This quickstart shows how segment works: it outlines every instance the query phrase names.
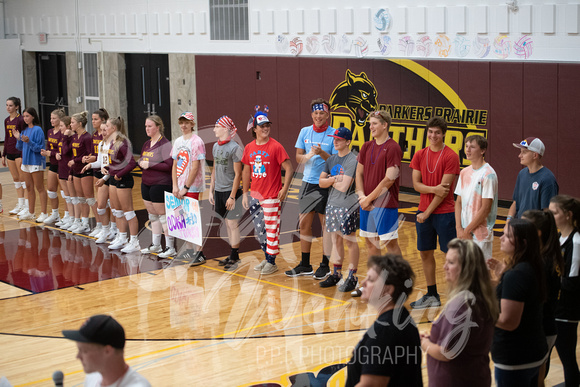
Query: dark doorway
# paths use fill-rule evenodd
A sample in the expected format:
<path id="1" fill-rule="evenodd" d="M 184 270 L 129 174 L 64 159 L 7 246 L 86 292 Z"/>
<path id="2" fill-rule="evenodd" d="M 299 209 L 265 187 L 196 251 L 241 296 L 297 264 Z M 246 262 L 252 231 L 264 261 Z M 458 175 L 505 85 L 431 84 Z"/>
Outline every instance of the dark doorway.
<path id="1" fill-rule="evenodd" d="M 171 141 L 171 127 L 169 85 L 169 75 L 168 56 L 163 54 L 125 54 L 126 68 L 127 95 L 128 109 L 128 117 L 127 128 L 130 139 L 133 145 L 134 153 L 140 153 L 143 145 L 148 139 L 145 130 L 145 119 L 150 115 L 159 115 L 163 121 L 165 128 L 164 135 Z"/>
<path id="2" fill-rule="evenodd" d="M 66 58 L 64 53 L 43 53 L 36 53 L 37 75 L 39 88 L 38 92 L 39 96 L 39 117 L 41 121 L 41 126 L 46 133 L 51 128 L 50 119 L 50 115 L 53 110 L 63 107 L 68 114 L 67 84 L 66 77 Z"/>

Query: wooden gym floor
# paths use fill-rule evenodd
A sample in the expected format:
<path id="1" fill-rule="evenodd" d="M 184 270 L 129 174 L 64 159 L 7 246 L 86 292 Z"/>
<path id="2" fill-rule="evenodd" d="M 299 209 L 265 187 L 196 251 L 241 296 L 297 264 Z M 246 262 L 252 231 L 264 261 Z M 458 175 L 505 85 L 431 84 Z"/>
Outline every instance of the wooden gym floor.
<path id="1" fill-rule="evenodd" d="M 242 263 L 235 272 L 224 272 L 216 260 L 228 255 L 229 249 L 222 237 L 225 232 L 211 215 L 211 207 L 204 196 L 202 202 L 202 215 L 207 231 L 203 250 L 209 259 L 203 266 L 191 267 L 176 260 L 159 261 L 151 255 L 113 253 L 87 236 L 75 236 L 29 222 L 20 222 L 7 214 L 17 201 L 9 171 L 1 169 L 0 176 L 4 191 L 4 212 L 0 218 L 0 377 L 4 376 L 15 386 L 53 386 L 51 376 L 56 369 L 65 372 L 65 386 L 83 385 L 84 373 L 76 355 L 76 343 L 62 338 L 61 329 L 77 329 L 90 315 L 102 313 L 113 315 L 124 326 L 128 340 L 125 351 L 127 362 L 156 386 L 195 386 L 199 385 L 244 386 L 335 386 L 344 384 L 345 374 L 342 365 L 350 358 L 352 350 L 376 317 L 376 311 L 360 300 L 333 288 L 323 290 L 312 277 L 289 278 L 283 273 L 300 262 L 300 248 L 297 227 L 297 197 L 300 181 L 296 179 L 283 208 L 281 243 L 281 252 L 277 260 L 279 272 L 262 278 L 252 267 L 264 258 L 253 236 L 251 224 L 246 217 L 240 224 L 242 235 L 248 235 L 240 247 Z M 411 300 L 417 299 L 426 287 L 416 243 L 414 220 L 418 197 L 402 193 L 400 213 L 405 217 L 400 230 L 399 242 L 405 257 L 415 270 L 417 281 Z M 142 230 L 140 240 L 142 248 L 150 243 L 150 231 L 145 226 L 147 217 L 140 196 L 140 178 L 136 178 L 133 192 Z M 428 331 L 438 311 L 411 311 L 420 331 Z M 547 386 L 564 382 L 561 364 L 554 350 Z M 442 269 L 445 255 L 436 251 L 437 275 L 442 301 L 446 300 Z M 361 256 L 358 275 L 361 282 L 366 273 L 366 247 L 360 240 Z M 317 268 L 321 255 L 321 242 L 319 238 L 312 244 L 312 263 Z M 501 231 L 507 210 L 501 208 L 496 230 Z M 497 236 L 494 242 L 495 256 L 502 257 Z M 423 358 L 424 383 L 427 384 L 426 362 Z"/>

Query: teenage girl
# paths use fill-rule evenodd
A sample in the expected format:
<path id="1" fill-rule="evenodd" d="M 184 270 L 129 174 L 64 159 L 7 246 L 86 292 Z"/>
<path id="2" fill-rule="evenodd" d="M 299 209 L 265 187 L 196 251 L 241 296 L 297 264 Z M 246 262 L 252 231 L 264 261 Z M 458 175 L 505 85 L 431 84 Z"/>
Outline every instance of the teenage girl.
<path id="1" fill-rule="evenodd" d="M 56 109 L 51 114 L 51 125 L 54 127 L 48 131 L 47 150 L 41 150 L 41 155 L 50 157 L 50 165 L 47 177 L 47 195 L 50 200 L 52 210 L 51 215 L 46 217 L 43 222 L 46 224 L 52 224 L 60 221 L 59 210 L 59 202 L 57 193 L 59 182 L 58 167 L 59 167 L 56 155 L 59 152 L 58 145 L 61 141 L 62 135 L 60 128 L 60 122 L 65 116 L 64 110 L 60 109 Z"/>
<path id="2" fill-rule="evenodd" d="M 557 337 L 555 345 L 563 366 L 566 386 L 580 386 L 580 373 L 576 357 L 578 323 L 580 319 L 580 210 L 580 200 L 566 195 L 559 195 L 550 199 L 549 210 L 553 213 L 557 227 L 560 231 L 560 244 L 563 252 L 564 264 L 564 270 L 562 276 L 560 296 L 556 312 Z"/>
<path id="3" fill-rule="evenodd" d="M 13 133 L 17 140 L 16 148 L 22 151 L 22 161 L 21 170 L 23 171 L 27 189 L 29 202 L 29 207 L 23 214 L 19 216 L 19 220 L 31 220 L 35 219 L 34 215 L 35 207 L 35 197 L 34 188 L 38 191 L 39 197 L 41 204 L 41 214 L 36 221 L 39 222 L 41 218 L 46 220 L 47 202 L 47 193 L 44 187 L 44 170 L 46 166 L 46 162 L 45 157 L 41 155 L 41 151 L 45 146 L 45 139 L 43 129 L 39 126 L 40 122 L 37 112 L 34 108 L 27 108 L 22 115 L 27 127 L 22 133 L 16 131 Z"/>
<path id="4" fill-rule="evenodd" d="M 70 172 L 70 168 L 68 164 L 72 156 L 72 150 L 71 145 L 73 133 L 70 127 L 72 117 L 66 116 L 60 120 L 59 128 L 61 132 L 61 137 L 58 146 L 58 152 L 55 156 L 58 161 L 58 174 L 61 191 L 61 195 L 64 199 L 66 204 L 66 209 L 64 213 L 64 217 L 59 221 L 55 223 L 55 226 L 64 229 L 72 228 L 75 217 L 75 207 L 73 203 L 73 199 L 76 198 L 76 193 Z M 78 216 L 80 218 L 80 212 Z"/>
<path id="5" fill-rule="evenodd" d="M 86 127 L 88 120 L 86 111 L 73 115 L 71 121 L 71 128 L 75 133 L 72 140 L 72 158 L 68 164 L 71 169 L 75 190 L 77 194 L 76 201 L 80 206 L 81 223 L 75 218 L 75 225 L 68 230 L 74 233 L 83 233 L 90 232 L 89 219 L 90 207 L 96 206 L 96 200 L 94 196 L 92 173 L 90 169 L 83 173 L 82 171 L 86 163 L 83 162 L 84 157 L 92 153 L 92 136 L 87 132 Z"/>
<path id="6" fill-rule="evenodd" d="M 25 198 L 25 192 L 26 186 L 25 184 L 24 173 L 21 169 L 22 159 L 22 152 L 16 148 L 17 139 L 14 132 L 22 132 L 26 127 L 21 112 L 21 103 L 19 98 L 15 97 L 9 97 L 6 102 L 6 109 L 9 115 L 5 120 L 5 135 L 4 150 L 2 156 L 2 162 L 3 166 L 8 166 L 13 179 L 17 194 L 18 200 L 17 206 L 8 213 L 15 215 L 28 210 L 28 204 Z"/>
<path id="7" fill-rule="evenodd" d="M 106 127 L 106 134 L 110 142 L 109 159 L 109 164 L 106 168 L 107 173 L 111 176 L 109 179 L 109 194 L 112 208 L 116 209 L 115 214 L 119 231 L 117 238 L 109 245 L 109 249 L 113 250 L 122 248 L 121 252 L 126 253 L 135 252 L 140 250 L 139 242 L 137 238 L 139 229 L 135 211 L 133 210 L 132 189 L 134 185 L 134 181 L 131 172 L 137 165 L 133 157 L 132 146 L 126 135 L 123 119 L 120 117 L 108 119 Z M 127 239 L 127 234 L 128 228 L 130 233 L 130 240 Z"/>

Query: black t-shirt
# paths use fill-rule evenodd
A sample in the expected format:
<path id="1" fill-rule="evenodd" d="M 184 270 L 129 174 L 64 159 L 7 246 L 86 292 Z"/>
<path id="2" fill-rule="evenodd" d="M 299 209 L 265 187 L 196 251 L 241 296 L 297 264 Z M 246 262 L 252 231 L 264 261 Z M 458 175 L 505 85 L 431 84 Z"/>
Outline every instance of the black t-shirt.
<path id="1" fill-rule="evenodd" d="M 504 273 L 496 289 L 498 299 L 501 305 L 501 299 L 511 300 L 525 303 L 519 326 L 514 331 L 508 331 L 495 327 L 491 351 L 493 362 L 503 365 L 522 365 L 536 362 L 542 360 L 548 349 L 542 323 L 542 312 L 543 304 L 540 300 L 536 274 L 531 264 L 523 261 Z"/>
<path id="2" fill-rule="evenodd" d="M 354 350 L 353 355 L 347 366 L 347 380 L 345 386 L 354 386 L 360 381 L 361 375 L 366 374 L 390 377 L 389 386 L 403 386 L 410 387 L 423 385 L 421 367 L 422 354 L 419 334 L 414 322 L 405 307 L 393 309 L 381 314 L 365 334 Z"/>

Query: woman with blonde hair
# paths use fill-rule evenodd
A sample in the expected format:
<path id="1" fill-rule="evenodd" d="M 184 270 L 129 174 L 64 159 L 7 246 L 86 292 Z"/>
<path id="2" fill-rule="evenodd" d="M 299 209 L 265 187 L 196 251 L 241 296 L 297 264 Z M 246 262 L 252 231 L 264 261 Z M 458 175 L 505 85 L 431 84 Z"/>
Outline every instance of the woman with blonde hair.
<path id="1" fill-rule="evenodd" d="M 21 169 L 22 161 L 22 152 L 16 148 L 17 140 L 15 133 L 25 131 L 26 125 L 21 114 L 21 102 L 19 98 L 15 97 L 11 97 L 6 100 L 6 109 L 9 115 L 4 121 L 5 127 L 5 136 L 2 164 L 8 167 L 13 179 L 18 199 L 17 205 L 9 213 L 12 215 L 17 215 L 21 212 L 28 211 L 28 205 L 26 197 L 26 186 L 24 177 L 24 173 Z"/>
<path id="2" fill-rule="evenodd" d="M 499 314 L 499 307 L 484 256 L 482 251 L 473 240 L 462 240 L 456 238 L 449 242 L 444 269 L 449 291 L 448 300 L 442 313 L 434 323 L 429 334 L 422 334 L 421 344 L 423 349 L 427 354 L 427 363 L 429 379 L 429 386 L 449 386 L 453 385 L 486 386 L 491 385 L 491 374 L 489 364 L 489 353 L 492 341 L 495 323 Z"/>
<path id="3" fill-rule="evenodd" d="M 55 154 L 59 153 L 58 146 L 59 143 L 63 134 L 60 129 L 60 121 L 65 117 L 65 113 L 63 109 L 55 109 L 50 116 L 50 121 L 53 128 L 47 132 L 47 149 L 41 150 L 41 156 L 50 157 L 50 165 L 47 177 L 47 195 L 51 203 L 52 212 L 43 219 L 39 217 L 36 221 L 48 224 L 52 224 L 60 221 L 59 208 L 59 201 L 57 192 L 59 184 L 59 173 L 58 175 L 59 164 Z"/>
<path id="4" fill-rule="evenodd" d="M 62 134 L 58 144 L 58 152 L 55 156 L 59 163 L 58 172 L 59 181 L 61 190 L 61 194 L 65 201 L 66 207 L 63 218 L 55 223 L 55 226 L 64 229 L 68 228 L 72 226 L 75 218 L 75 207 L 72 200 L 76 197 L 76 193 L 68 164 L 72 156 L 71 144 L 73 132 L 70 128 L 71 118 L 72 117 L 66 116 L 60 120 L 59 128 Z M 78 215 L 80 218 L 80 213 Z"/>
<path id="5" fill-rule="evenodd" d="M 111 118 L 107 121 L 106 130 L 107 141 L 110 142 L 109 159 L 109 164 L 103 168 L 102 173 L 110 175 L 109 182 L 109 194 L 112 208 L 114 208 L 114 214 L 117 219 L 117 225 L 119 229 L 119 233 L 109 246 L 111 250 L 121 249 L 121 252 L 126 253 L 135 252 L 140 250 L 140 246 L 137 237 L 139 229 L 138 222 L 133 206 L 132 189 L 134 185 L 134 181 L 131 172 L 137 165 L 133 157 L 132 146 L 127 137 L 125 132 L 124 121 L 120 116 L 116 118 Z M 130 240 L 128 240 L 127 234 L 128 229 L 130 233 Z"/>

